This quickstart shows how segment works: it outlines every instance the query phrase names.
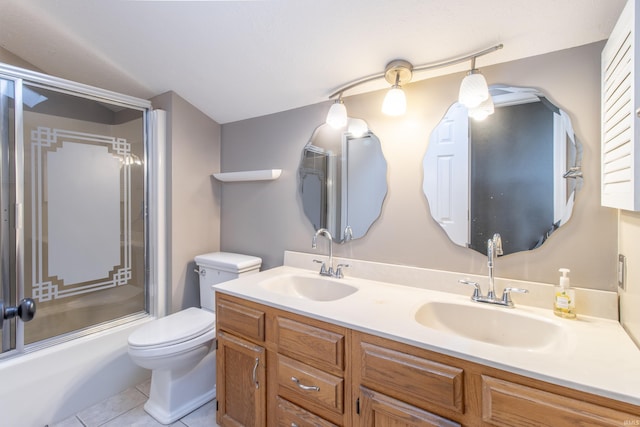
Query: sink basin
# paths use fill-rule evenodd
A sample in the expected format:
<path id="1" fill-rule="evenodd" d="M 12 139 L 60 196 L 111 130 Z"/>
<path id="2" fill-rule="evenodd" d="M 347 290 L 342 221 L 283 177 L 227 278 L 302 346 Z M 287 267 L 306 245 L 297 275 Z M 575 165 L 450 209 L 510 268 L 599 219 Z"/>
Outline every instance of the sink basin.
<path id="1" fill-rule="evenodd" d="M 265 280 L 259 283 L 260 286 L 267 290 L 287 296 L 291 296 L 316 301 L 333 301 L 341 299 L 350 295 L 356 292 L 358 288 L 348 284 L 343 281 L 345 279 L 333 279 L 321 276 L 291 275 L 282 275 L 269 279 Z"/>
<path id="2" fill-rule="evenodd" d="M 435 301 L 422 305 L 415 314 L 415 320 L 423 326 L 433 329 L 451 333 L 473 340 L 501 346 L 530 350 L 557 350 L 566 344 L 566 333 L 561 326 L 547 319 L 513 309 L 508 309 L 501 307 L 471 303 L 466 304 Z"/>

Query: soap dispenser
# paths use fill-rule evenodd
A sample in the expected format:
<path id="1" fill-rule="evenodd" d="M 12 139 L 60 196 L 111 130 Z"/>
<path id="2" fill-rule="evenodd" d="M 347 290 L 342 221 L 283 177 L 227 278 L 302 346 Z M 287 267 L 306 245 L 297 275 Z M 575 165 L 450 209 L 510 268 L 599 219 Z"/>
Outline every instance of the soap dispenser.
<path id="1" fill-rule="evenodd" d="M 554 300 L 554 314 L 561 317 L 571 319 L 576 318 L 575 305 L 575 293 L 573 289 L 570 289 L 570 280 L 568 276 L 570 270 L 566 268 L 560 268 L 559 270 L 562 274 L 559 281 L 559 285 L 555 287 Z"/>

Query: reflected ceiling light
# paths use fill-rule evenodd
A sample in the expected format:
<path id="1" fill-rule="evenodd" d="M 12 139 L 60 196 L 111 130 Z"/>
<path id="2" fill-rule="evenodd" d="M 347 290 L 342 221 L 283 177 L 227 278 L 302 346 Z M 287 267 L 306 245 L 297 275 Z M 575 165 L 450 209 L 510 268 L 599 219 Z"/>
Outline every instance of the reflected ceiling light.
<path id="1" fill-rule="evenodd" d="M 471 69 L 462 81 L 459 92 L 459 102 L 468 108 L 471 109 L 479 105 L 489 97 L 488 86 L 485 78 L 475 66 L 476 56 L 471 59 L 472 62 Z"/>
<path id="2" fill-rule="evenodd" d="M 489 96 L 477 106 L 472 108 L 468 110 L 468 116 L 472 118 L 477 121 L 481 121 L 485 119 L 490 115 L 494 113 L 495 110 L 493 101 L 491 96 Z"/>
<path id="3" fill-rule="evenodd" d="M 395 60 L 387 64 L 385 71 L 385 79 L 394 86 L 387 92 L 382 107 L 382 112 L 387 115 L 396 116 L 403 115 L 406 110 L 406 96 L 400 85 L 410 82 L 412 75 L 413 66 L 409 62 L 402 60 Z"/>
<path id="4" fill-rule="evenodd" d="M 386 65 L 385 72 L 375 74 L 355 80 L 338 88 L 330 95 L 328 99 L 338 98 L 331 107 L 327 116 L 327 123 L 342 123 L 340 127 L 345 126 L 347 114 L 342 99 L 343 94 L 347 91 L 362 84 L 383 78 L 393 85 L 385 97 L 382 109 L 385 114 L 400 115 L 404 113 L 406 108 L 406 97 L 400 85 L 408 83 L 415 72 L 437 69 L 455 65 L 472 59 L 472 69 L 462 82 L 461 90 L 469 84 L 476 87 L 480 78 L 486 87 L 486 81 L 475 67 L 475 59 L 500 49 L 504 46 L 501 44 L 464 56 L 440 62 L 413 66 L 406 60 L 395 60 Z M 488 88 L 487 95 L 476 101 L 474 106 L 478 106 L 482 101 L 488 98 Z M 340 115 L 345 122 L 334 120 L 338 115 L 338 110 Z M 474 91 L 470 92 L 479 94 L 480 90 Z M 465 88 L 464 93 L 468 93 Z"/>
<path id="5" fill-rule="evenodd" d="M 361 119 L 353 118 L 348 118 L 348 126 L 347 130 L 352 136 L 357 138 L 365 135 L 369 130 L 367 125 L 365 121 Z"/>
<path id="6" fill-rule="evenodd" d="M 326 119 L 326 123 L 332 127 L 338 129 L 346 126 L 348 120 L 346 108 L 342 101 L 341 95 L 331 107 L 327 115 Z"/>

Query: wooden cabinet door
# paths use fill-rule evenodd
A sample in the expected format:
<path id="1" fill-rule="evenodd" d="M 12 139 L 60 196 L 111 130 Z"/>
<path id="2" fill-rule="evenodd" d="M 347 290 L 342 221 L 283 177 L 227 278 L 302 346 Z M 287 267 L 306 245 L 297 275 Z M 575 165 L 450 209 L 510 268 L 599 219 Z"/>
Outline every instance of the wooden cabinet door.
<path id="1" fill-rule="evenodd" d="M 385 395 L 360 386 L 359 400 L 360 398 L 360 412 L 357 416 L 357 422 L 353 424 L 362 427 L 424 427 L 428 426 L 451 427 L 460 427 L 460 424 L 403 402 Z"/>
<path id="2" fill-rule="evenodd" d="M 221 427 L 262 427 L 266 425 L 266 375 L 265 352 L 264 348 L 229 334 L 219 331 L 217 336 L 218 346 L 216 358 L 217 368 L 217 399 L 218 403 L 217 422 Z"/>
<path id="3" fill-rule="evenodd" d="M 493 426 L 503 427 L 536 425 L 557 427 L 588 426 L 610 427 L 640 424 L 640 420 L 637 413 L 633 414 L 594 404 L 577 399 L 552 393 L 524 385 L 488 376 L 482 374 L 482 420 Z"/>

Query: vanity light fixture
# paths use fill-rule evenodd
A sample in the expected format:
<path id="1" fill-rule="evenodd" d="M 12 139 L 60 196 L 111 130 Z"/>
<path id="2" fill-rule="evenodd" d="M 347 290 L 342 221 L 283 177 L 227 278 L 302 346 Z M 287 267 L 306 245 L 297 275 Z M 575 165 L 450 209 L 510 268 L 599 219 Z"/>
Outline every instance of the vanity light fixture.
<path id="1" fill-rule="evenodd" d="M 327 115 L 326 122 L 327 124 L 336 129 L 346 126 L 348 118 L 346 108 L 342 100 L 341 94 L 340 97 L 332 105 Z"/>
<path id="2" fill-rule="evenodd" d="M 411 81 L 413 67 L 409 62 L 402 60 L 394 60 L 387 65 L 385 71 L 385 80 L 394 86 L 390 89 L 387 93 L 383 102 L 382 109 L 383 113 L 388 115 L 395 116 L 403 115 L 406 110 L 406 96 L 400 85 Z"/>
<path id="3" fill-rule="evenodd" d="M 471 69 L 462 81 L 459 92 L 459 102 L 470 109 L 474 108 L 478 106 L 489 97 L 488 86 L 485 78 L 475 66 L 476 58 L 474 55 L 471 60 Z"/>
<path id="4" fill-rule="evenodd" d="M 394 60 L 387 64 L 384 72 L 375 74 L 355 80 L 337 89 L 328 98 L 332 99 L 338 97 L 330 109 L 326 120 L 327 124 L 335 123 L 341 125 L 333 127 L 342 127 L 346 125 L 347 116 L 346 109 L 342 101 L 342 97 L 345 92 L 365 83 L 384 78 L 392 85 L 384 100 L 382 108 L 383 113 L 391 115 L 399 115 L 404 114 L 406 107 L 406 98 L 401 86 L 410 82 L 414 73 L 424 71 L 442 68 L 455 65 L 467 61 L 472 60 L 472 69 L 462 82 L 461 90 L 469 84 L 477 86 L 480 79 L 484 82 L 484 87 L 488 86 L 485 79 L 475 67 L 475 59 L 500 49 L 504 46 L 500 44 L 481 51 L 442 62 L 414 66 L 405 60 Z M 476 107 L 488 97 L 488 87 L 486 95 L 474 103 Z M 335 117 L 342 117 L 339 122 Z M 464 93 L 468 93 L 465 88 Z M 464 104 L 469 108 L 469 104 Z"/>

